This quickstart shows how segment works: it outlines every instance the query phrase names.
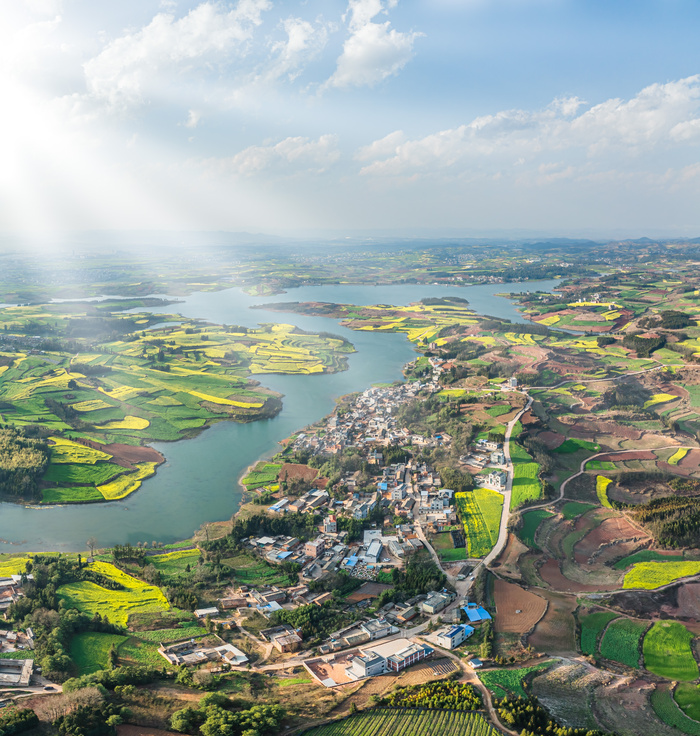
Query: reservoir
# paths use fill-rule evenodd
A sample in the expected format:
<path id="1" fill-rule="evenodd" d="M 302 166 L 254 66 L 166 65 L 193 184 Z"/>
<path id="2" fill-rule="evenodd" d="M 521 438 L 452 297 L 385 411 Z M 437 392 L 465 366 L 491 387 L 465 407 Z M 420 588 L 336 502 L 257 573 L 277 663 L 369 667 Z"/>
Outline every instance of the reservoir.
<path id="1" fill-rule="evenodd" d="M 291 376 L 266 374 L 254 377 L 264 385 L 284 395 L 282 411 L 272 419 L 245 424 L 221 421 L 193 439 L 152 445 L 167 458 L 155 477 L 145 482 L 139 491 L 118 502 L 39 508 L 0 503 L 0 552 L 78 551 L 86 549 L 86 539 L 96 537 L 99 547 L 128 543 L 159 541 L 169 543 L 190 537 L 203 523 L 228 519 L 238 508 L 242 495 L 238 480 L 248 465 L 277 451 L 281 440 L 332 411 L 337 397 L 367 388 L 372 384 L 402 379 L 402 367 L 417 355 L 405 334 L 353 331 L 342 327 L 333 319 L 248 309 L 253 305 L 282 301 L 322 301 L 362 305 L 379 304 L 406 305 L 426 297 L 459 296 L 467 299 L 476 313 L 525 322 L 512 303 L 496 293 L 553 289 L 559 280 L 512 284 L 492 284 L 464 287 L 414 284 L 382 286 L 350 285 L 303 287 L 275 297 L 251 297 L 238 289 L 193 293 L 178 304 L 148 310 L 168 314 L 178 312 L 187 318 L 199 318 L 215 323 L 251 326 L 266 322 L 290 323 L 309 331 L 326 331 L 345 336 L 358 351 L 348 357 L 348 371 L 330 375 Z"/>

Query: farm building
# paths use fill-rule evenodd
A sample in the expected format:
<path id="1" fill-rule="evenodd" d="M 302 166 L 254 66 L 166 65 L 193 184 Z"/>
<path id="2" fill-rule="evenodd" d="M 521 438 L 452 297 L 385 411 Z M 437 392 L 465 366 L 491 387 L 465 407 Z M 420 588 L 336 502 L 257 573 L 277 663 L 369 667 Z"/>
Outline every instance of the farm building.
<path id="1" fill-rule="evenodd" d="M 17 660 L 4 659 L 0 661 L 0 686 L 28 686 L 33 673 L 34 659 Z"/>
<path id="2" fill-rule="evenodd" d="M 383 548 L 382 542 L 375 538 L 370 544 L 364 557 L 366 562 L 369 562 L 375 564 L 379 562 Z"/>
<path id="3" fill-rule="evenodd" d="M 215 607 L 211 607 L 209 608 L 201 609 L 197 609 L 193 612 L 198 619 L 206 618 L 208 616 L 213 617 L 219 615 L 219 610 Z"/>
<path id="4" fill-rule="evenodd" d="M 463 608 L 463 609 L 470 623 L 480 623 L 484 621 L 492 620 L 491 615 L 482 607 L 471 604 Z"/>
<path id="5" fill-rule="evenodd" d="M 450 650 L 454 649 L 462 643 L 474 633 L 474 628 L 466 624 L 449 627 L 446 627 L 436 632 L 435 639 L 438 645 Z"/>

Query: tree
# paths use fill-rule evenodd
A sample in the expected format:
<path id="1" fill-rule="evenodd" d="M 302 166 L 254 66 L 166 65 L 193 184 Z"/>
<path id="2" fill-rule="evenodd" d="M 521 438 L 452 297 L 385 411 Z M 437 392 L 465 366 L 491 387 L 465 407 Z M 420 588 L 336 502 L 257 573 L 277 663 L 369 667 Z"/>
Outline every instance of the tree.
<path id="1" fill-rule="evenodd" d="M 117 648 L 114 643 L 112 643 L 109 650 L 108 655 L 108 659 L 109 666 L 112 670 L 117 667 L 119 663 L 119 658 Z"/>
<path id="2" fill-rule="evenodd" d="M 87 541 L 86 543 L 89 548 L 91 551 L 91 556 L 95 557 L 94 556 L 96 547 L 97 548 L 98 543 L 96 538 L 91 536 Z"/>

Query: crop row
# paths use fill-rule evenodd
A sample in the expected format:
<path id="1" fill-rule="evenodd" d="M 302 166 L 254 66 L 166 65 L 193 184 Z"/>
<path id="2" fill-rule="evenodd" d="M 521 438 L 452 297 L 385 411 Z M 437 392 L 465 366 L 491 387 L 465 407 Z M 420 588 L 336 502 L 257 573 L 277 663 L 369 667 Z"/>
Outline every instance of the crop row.
<path id="1" fill-rule="evenodd" d="M 318 727 L 305 732 L 305 736 L 498 736 L 498 732 L 479 714 L 465 712 L 438 710 L 400 710 L 376 709 L 352 716 L 344 720 Z"/>

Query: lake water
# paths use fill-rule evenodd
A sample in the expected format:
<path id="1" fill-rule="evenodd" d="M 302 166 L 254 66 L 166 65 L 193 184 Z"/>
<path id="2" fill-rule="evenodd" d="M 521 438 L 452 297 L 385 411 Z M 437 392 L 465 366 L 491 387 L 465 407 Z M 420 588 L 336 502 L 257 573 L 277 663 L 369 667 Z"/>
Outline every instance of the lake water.
<path id="1" fill-rule="evenodd" d="M 238 481 L 245 468 L 262 456 L 270 456 L 279 449 L 279 441 L 333 411 L 336 397 L 363 390 L 373 384 L 401 379 L 403 365 L 417 356 L 412 345 L 403 334 L 355 332 L 342 327 L 332 319 L 249 309 L 251 305 L 282 301 L 328 301 L 340 303 L 405 305 L 427 297 L 454 295 L 466 298 L 476 312 L 524 322 L 512 302 L 495 294 L 536 289 L 551 291 L 560 281 L 552 280 L 519 284 L 494 284 L 465 287 L 418 285 L 375 286 L 347 285 L 298 288 L 276 297 L 250 297 L 238 289 L 190 295 L 179 304 L 148 310 L 168 314 L 176 312 L 190 318 L 200 318 L 216 323 L 254 326 L 263 322 L 286 322 L 311 331 L 324 330 L 345 336 L 358 351 L 348 357 L 349 369 L 338 374 L 305 376 L 265 375 L 254 377 L 264 385 L 283 394 L 283 410 L 273 419 L 246 424 L 219 422 L 195 438 L 174 443 L 153 443 L 167 459 L 153 478 L 145 482 L 139 491 L 119 502 L 39 508 L 0 503 L 0 551 L 81 551 L 89 537 L 96 536 L 99 546 L 155 540 L 168 543 L 189 537 L 205 522 L 229 519 L 241 502 L 241 490 Z"/>

